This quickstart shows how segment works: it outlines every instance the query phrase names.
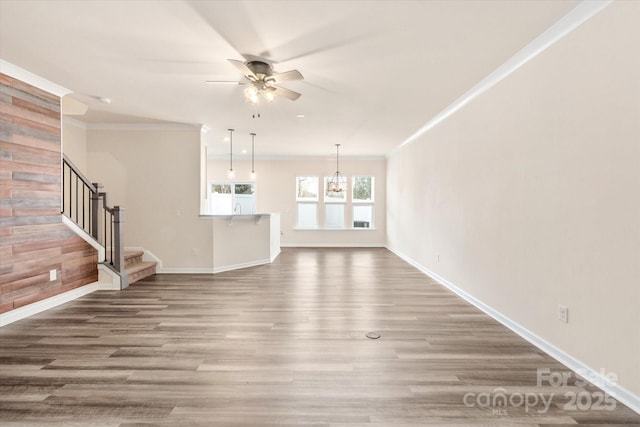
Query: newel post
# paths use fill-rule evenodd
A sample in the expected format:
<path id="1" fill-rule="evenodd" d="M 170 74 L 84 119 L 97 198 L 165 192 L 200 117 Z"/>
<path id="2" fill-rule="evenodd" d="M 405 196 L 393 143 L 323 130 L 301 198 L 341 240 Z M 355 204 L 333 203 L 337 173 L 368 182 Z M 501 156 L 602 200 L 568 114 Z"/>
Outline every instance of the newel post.
<path id="1" fill-rule="evenodd" d="M 113 240 L 114 252 L 113 261 L 114 267 L 121 277 L 121 289 L 128 287 L 128 276 L 125 269 L 125 263 L 124 238 L 123 240 L 124 232 L 124 209 L 119 206 L 114 206 L 113 210 L 114 216 L 113 222 L 114 232 L 114 242 Z"/>
<path id="2" fill-rule="evenodd" d="M 99 241 L 99 189 L 102 188 L 102 185 L 98 183 L 92 183 L 92 184 L 96 190 L 91 192 L 91 220 L 90 229 L 92 237 Z"/>

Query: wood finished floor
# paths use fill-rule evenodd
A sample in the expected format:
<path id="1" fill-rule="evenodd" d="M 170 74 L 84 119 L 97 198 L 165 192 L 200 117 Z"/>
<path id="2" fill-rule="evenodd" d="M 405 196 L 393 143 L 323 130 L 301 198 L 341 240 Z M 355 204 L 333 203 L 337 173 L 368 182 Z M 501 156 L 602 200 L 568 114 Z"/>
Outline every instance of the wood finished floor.
<path id="1" fill-rule="evenodd" d="M 384 249 L 285 249 L 274 264 L 215 275 L 159 275 L 140 281 L 124 291 L 100 291 L 25 320 L 0 328 L 0 425 L 95 426 L 283 426 L 407 426 L 426 425 L 453 426 L 486 425 L 640 425 L 640 416 L 618 403 L 615 410 L 564 410 L 566 392 L 596 393 L 599 389 L 572 385 L 566 388 L 536 387 L 536 368 L 565 372 L 566 368 Z M 506 408 L 463 404 L 466 393 L 498 393 L 500 388 L 515 401 Z M 542 402 L 526 411 L 516 397 L 540 393 L 552 402 L 547 412 Z M 372 341 L 364 336 L 369 331 L 378 331 L 383 337 Z"/>

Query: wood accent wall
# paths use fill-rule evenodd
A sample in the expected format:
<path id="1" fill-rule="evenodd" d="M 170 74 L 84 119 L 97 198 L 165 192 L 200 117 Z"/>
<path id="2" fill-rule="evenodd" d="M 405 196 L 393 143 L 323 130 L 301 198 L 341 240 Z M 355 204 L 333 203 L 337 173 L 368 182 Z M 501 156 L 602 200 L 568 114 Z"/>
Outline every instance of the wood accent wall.
<path id="1" fill-rule="evenodd" d="M 88 244 L 62 223 L 60 211 L 61 197 L 61 137 L 60 98 L 4 74 L 0 74 L 0 313 L 8 311 L 76 288 L 97 281 L 97 252 Z M 57 280 L 49 281 L 51 269 L 57 269 Z"/>

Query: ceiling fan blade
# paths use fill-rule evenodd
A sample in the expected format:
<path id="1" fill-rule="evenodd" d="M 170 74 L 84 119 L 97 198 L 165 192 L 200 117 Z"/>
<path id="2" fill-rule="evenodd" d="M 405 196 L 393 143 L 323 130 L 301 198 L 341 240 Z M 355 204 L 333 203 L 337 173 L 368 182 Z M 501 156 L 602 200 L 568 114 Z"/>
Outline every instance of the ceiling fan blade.
<path id="1" fill-rule="evenodd" d="M 246 84 L 246 82 L 238 81 L 221 81 L 207 80 L 206 83 L 211 84 L 216 84 L 235 85 L 242 85 Z"/>
<path id="2" fill-rule="evenodd" d="M 228 59 L 228 61 L 241 71 L 245 76 L 250 77 L 248 76 L 255 78 L 253 79 L 257 79 L 257 77 L 249 67 L 242 61 L 232 59 Z"/>
<path id="3" fill-rule="evenodd" d="M 275 94 L 279 96 L 283 96 L 293 101 L 297 100 L 301 95 L 300 93 L 281 87 L 276 86 L 272 86 L 273 89 Z"/>
<path id="4" fill-rule="evenodd" d="M 269 77 L 274 79 L 276 83 L 284 82 L 286 81 L 303 80 L 304 78 L 302 74 L 297 70 L 291 70 L 285 72 L 273 74 Z"/>
<path id="5" fill-rule="evenodd" d="M 185 7 L 189 7 L 207 23 L 213 31 L 223 39 L 237 54 L 242 56 L 247 61 L 253 60 L 248 53 L 258 53 L 263 56 L 268 57 L 268 50 L 260 38 L 253 15 L 254 7 L 246 2 L 236 1 L 187 1 Z"/>

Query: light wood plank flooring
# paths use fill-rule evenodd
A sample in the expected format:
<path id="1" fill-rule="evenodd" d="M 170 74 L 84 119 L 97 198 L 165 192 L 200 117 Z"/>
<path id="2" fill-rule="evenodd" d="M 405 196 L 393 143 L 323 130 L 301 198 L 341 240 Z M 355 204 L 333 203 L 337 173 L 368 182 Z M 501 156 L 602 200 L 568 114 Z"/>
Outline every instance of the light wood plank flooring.
<path id="1" fill-rule="evenodd" d="M 434 425 L 444 426 L 497 425 L 640 425 L 640 416 L 618 403 L 613 411 L 598 409 L 566 410 L 565 392 L 593 394 L 599 390 L 591 386 L 577 387 L 573 376 L 568 387 L 537 386 L 537 368 L 566 373 L 566 368 L 384 249 L 285 249 L 274 264 L 215 275 L 159 275 L 140 281 L 124 291 L 100 291 L 31 318 L 0 328 L 0 424 L 4 427 L 19 425 L 76 426 L 283 426 L 401 426 Z M 511 402 L 505 406 L 490 406 L 485 398 L 503 392 Z M 364 337 L 368 331 L 377 331 L 383 336 L 376 341 Z M 551 403 L 547 411 L 542 401 L 534 405 L 533 398 L 541 395 Z M 520 398 L 531 400 L 528 409 Z"/>

